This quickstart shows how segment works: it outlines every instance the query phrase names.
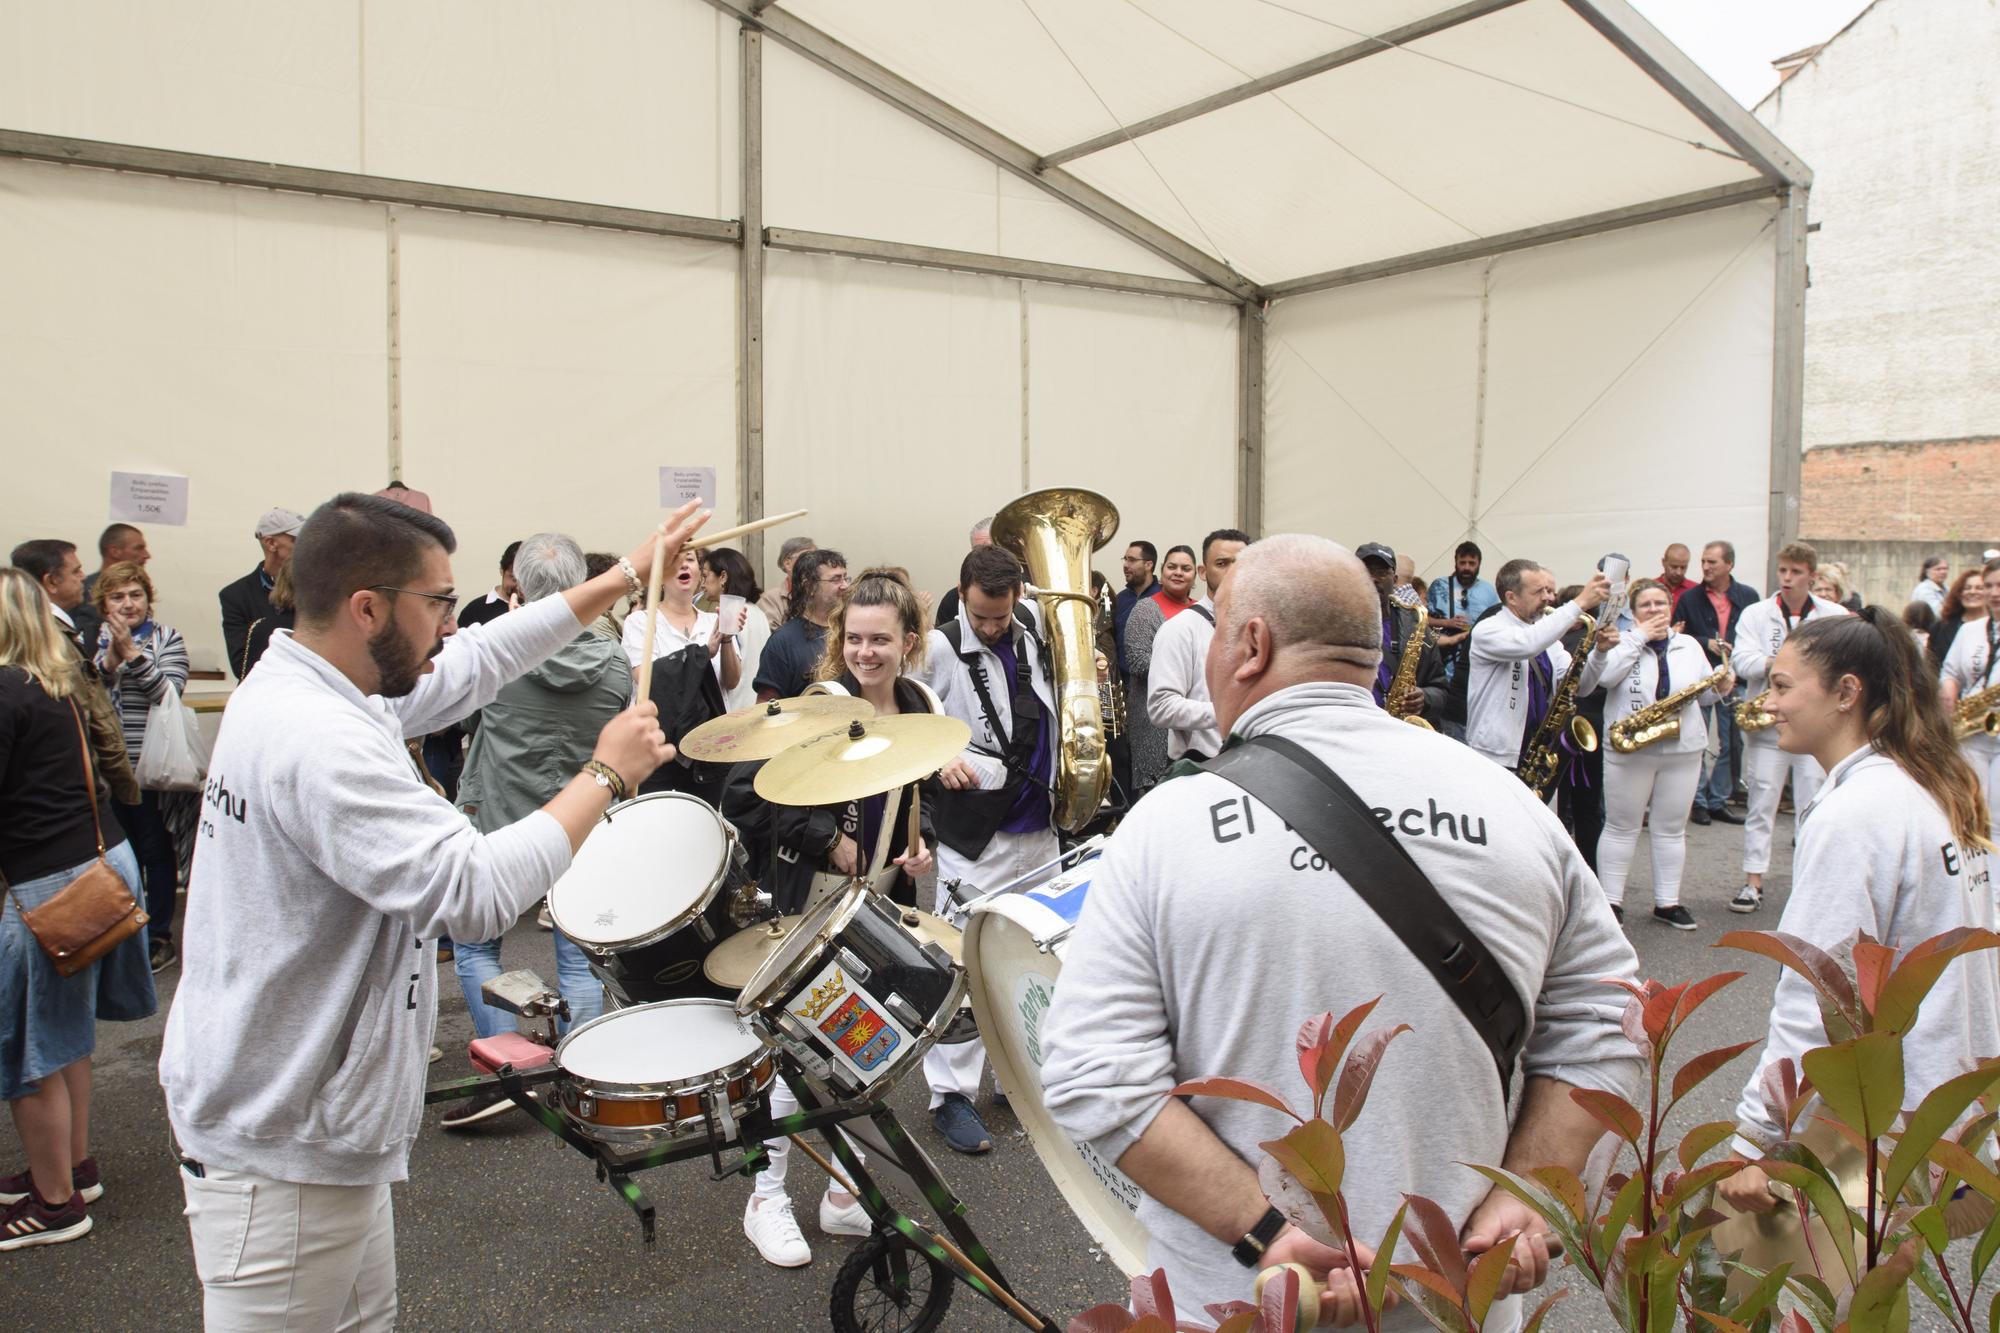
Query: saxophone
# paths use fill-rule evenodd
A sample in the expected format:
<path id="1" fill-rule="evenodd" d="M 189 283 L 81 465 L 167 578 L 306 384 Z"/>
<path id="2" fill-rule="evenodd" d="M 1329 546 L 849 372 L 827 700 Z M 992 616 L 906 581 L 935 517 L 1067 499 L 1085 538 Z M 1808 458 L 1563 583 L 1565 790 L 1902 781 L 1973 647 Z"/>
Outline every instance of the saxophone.
<path id="1" fill-rule="evenodd" d="M 1436 729 L 1419 714 L 1399 710 L 1398 701 L 1414 689 L 1421 654 L 1425 645 L 1429 614 L 1422 600 L 1406 587 L 1400 587 L 1392 594 L 1391 615 L 1397 606 L 1414 611 L 1415 624 L 1400 656 L 1386 695 L 1387 711 L 1401 720 L 1427 730 Z"/>
<path id="2" fill-rule="evenodd" d="M 1767 688 L 1758 695 L 1741 701 L 1734 706 L 1733 715 L 1737 728 L 1744 732 L 1757 732 L 1770 728 L 1777 721 L 1767 708 L 1771 690 Z"/>
<path id="3" fill-rule="evenodd" d="M 1587 613 L 1578 617 L 1583 633 L 1568 670 L 1552 694 L 1548 708 L 1517 768 L 1518 775 L 1543 801 L 1548 798 L 1567 761 L 1559 742 L 1566 732 L 1578 751 L 1589 752 L 1597 750 L 1598 741 L 1595 731 L 1587 721 L 1575 716 L 1576 698 L 1581 674 L 1591 649 L 1596 630 L 1596 620 Z"/>
<path id="4" fill-rule="evenodd" d="M 1115 655 L 1116 634 L 1112 630 L 1115 619 L 1115 609 L 1108 585 L 1098 599 L 1099 635 L 1108 634 L 1114 645 L 1113 652 L 1107 655 L 1107 665 L 1098 672 L 1098 695 L 1106 739 L 1115 739 L 1125 734 L 1129 725 L 1125 689 Z"/>
<path id="5" fill-rule="evenodd" d="M 1638 709 L 1607 728 L 1607 740 L 1614 752 L 1629 754 L 1661 741 L 1677 738 L 1680 733 L 1680 712 L 1687 703 L 1700 694 L 1713 689 L 1730 675 L 1730 667 L 1726 664 L 1701 680 Z"/>
<path id="6" fill-rule="evenodd" d="M 2000 683 L 1995 683 L 1962 698 L 1955 707 L 1954 720 L 1958 734 L 1963 738 L 1978 734 L 1993 736 L 2000 733 L 2000 705 Z"/>

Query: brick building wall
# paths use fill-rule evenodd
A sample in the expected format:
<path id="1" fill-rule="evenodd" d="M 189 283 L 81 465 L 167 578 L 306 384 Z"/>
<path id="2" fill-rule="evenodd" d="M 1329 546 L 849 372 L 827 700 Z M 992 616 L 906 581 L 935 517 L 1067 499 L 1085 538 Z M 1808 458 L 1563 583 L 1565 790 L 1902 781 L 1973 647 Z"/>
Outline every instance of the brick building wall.
<path id="1" fill-rule="evenodd" d="M 1985 549 L 2000 547 L 2000 436 L 1945 441 L 1851 444 L 1809 449 L 1803 458 L 1799 534 L 1817 548 L 1823 559 L 1845 562 L 1865 600 L 1898 608 L 1914 584 L 1925 554 L 1945 553 L 1955 571 L 1979 562 Z"/>

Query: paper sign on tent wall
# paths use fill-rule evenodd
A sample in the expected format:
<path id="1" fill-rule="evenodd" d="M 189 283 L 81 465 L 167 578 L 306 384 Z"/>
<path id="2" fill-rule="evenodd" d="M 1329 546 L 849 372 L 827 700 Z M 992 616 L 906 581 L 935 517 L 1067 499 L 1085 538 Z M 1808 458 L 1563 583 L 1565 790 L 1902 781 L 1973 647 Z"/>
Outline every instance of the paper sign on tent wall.
<path id="1" fill-rule="evenodd" d="M 692 467 L 662 466 L 659 470 L 659 482 L 662 508 L 674 509 L 690 500 L 699 500 L 703 508 L 713 510 L 717 502 L 717 469 L 713 467 Z"/>
<path id="2" fill-rule="evenodd" d="M 161 474 L 143 474 L 113 471 L 110 482 L 109 518 L 113 521 L 183 527 L 187 523 L 189 482 L 187 477 Z"/>

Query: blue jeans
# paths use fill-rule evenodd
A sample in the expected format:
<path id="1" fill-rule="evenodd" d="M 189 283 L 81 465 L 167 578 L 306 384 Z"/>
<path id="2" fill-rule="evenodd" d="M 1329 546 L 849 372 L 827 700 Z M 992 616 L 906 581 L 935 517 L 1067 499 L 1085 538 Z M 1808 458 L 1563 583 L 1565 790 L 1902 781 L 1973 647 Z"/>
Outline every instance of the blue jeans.
<path id="1" fill-rule="evenodd" d="M 1712 814 L 1724 808 L 1734 789 L 1741 763 L 1740 753 L 1742 738 L 1734 722 L 1734 705 L 1743 694 L 1740 687 L 1722 704 L 1702 704 L 1702 715 L 1710 733 L 1718 739 L 1717 757 L 1711 762 L 1704 751 L 1704 771 L 1696 795 L 1696 806 Z"/>
<path id="2" fill-rule="evenodd" d="M 151 939 L 168 940 L 172 938 L 178 888 L 178 859 L 172 838 L 161 816 L 159 805 L 161 792 L 143 791 L 138 805 L 114 804 L 114 812 L 138 860 L 144 885 L 143 904 L 150 919 L 148 929 Z"/>
<path id="3" fill-rule="evenodd" d="M 453 964 L 479 1039 L 515 1030 L 515 1015 L 487 1004 L 480 993 L 483 983 L 501 974 L 501 938 L 481 943 L 455 942 Z M 554 933 L 559 989 L 571 1009 L 571 1022 L 558 1028 L 564 1032 L 603 1013 L 603 991 L 601 982 L 590 970 L 583 951 L 559 930 Z"/>

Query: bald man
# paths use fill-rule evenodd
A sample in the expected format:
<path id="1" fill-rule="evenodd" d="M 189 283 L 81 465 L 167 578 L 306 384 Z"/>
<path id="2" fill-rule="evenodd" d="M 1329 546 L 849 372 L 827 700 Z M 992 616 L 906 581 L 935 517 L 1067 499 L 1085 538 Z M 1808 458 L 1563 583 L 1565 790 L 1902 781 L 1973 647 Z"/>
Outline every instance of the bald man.
<path id="1" fill-rule="evenodd" d="M 1673 543 L 1666 548 L 1662 558 L 1662 571 L 1658 580 L 1668 593 L 1670 605 L 1678 601 L 1681 594 L 1696 586 L 1695 581 L 1687 578 L 1687 569 L 1691 559 L 1690 549 L 1683 543 Z"/>
<path id="2" fill-rule="evenodd" d="M 1540 1221 L 1457 1162 L 1580 1168 L 1601 1130 L 1568 1097 L 1572 1086 L 1635 1095 L 1642 1066 L 1619 1026 L 1622 996 L 1600 979 L 1634 977 L 1637 959 L 1611 916 L 1601 889 L 1553 813 L 1508 773 L 1444 736 L 1402 724 L 1376 707 L 1371 694 L 1382 651 L 1379 599 L 1364 566 L 1344 548 L 1317 537 L 1279 536 L 1246 547 L 1216 603 L 1218 623 L 1205 666 L 1209 692 L 1230 747 L 1266 734 L 1293 740 L 1341 775 L 1492 955 L 1530 1011 L 1531 1031 L 1519 1060 L 1527 1080 L 1513 1121 L 1487 1045 L 1426 968 L 1314 847 L 1242 788 L 1206 770 L 1163 783 L 1128 814 L 1098 862 L 1043 1033 L 1045 1105 L 1066 1134 L 1093 1146 L 1145 1189 L 1138 1213 L 1152 1237 L 1146 1267 L 1164 1267 L 1181 1308 L 1249 1297 L 1259 1267 L 1298 1261 L 1322 1276 L 1342 1323 L 1357 1315 L 1355 1284 L 1342 1256 L 1274 1218 L 1257 1180 L 1258 1142 L 1284 1130 L 1282 1117 L 1244 1102 L 1168 1096 L 1179 1080 L 1221 1073 L 1299 1093 L 1295 1035 L 1303 1019 L 1383 998 L 1368 1025 L 1378 1031 L 1405 1021 L 1416 1030 L 1382 1062 L 1366 1112 L 1346 1134 L 1346 1196 L 1357 1236 L 1380 1237 L 1407 1190 L 1437 1200 L 1473 1251 L 1518 1231 L 1516 1290 L 1540 1283 L 1548 1258 Z"/>

